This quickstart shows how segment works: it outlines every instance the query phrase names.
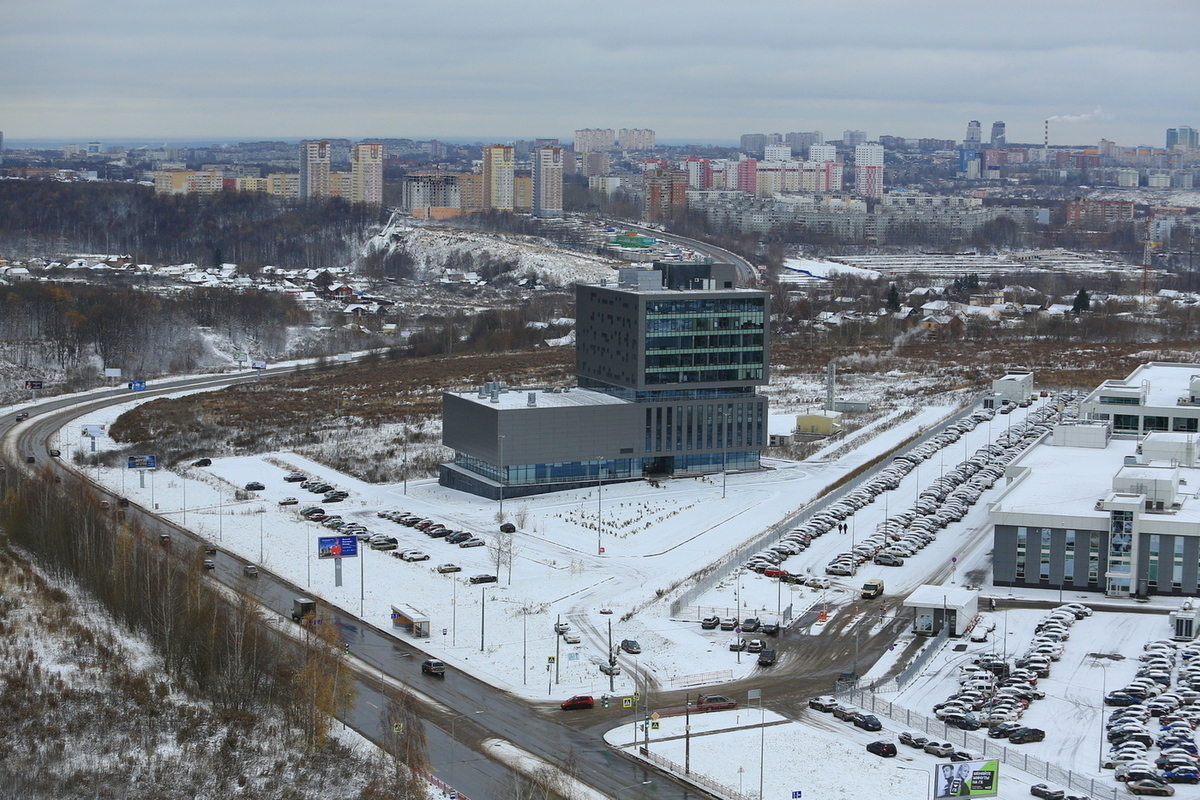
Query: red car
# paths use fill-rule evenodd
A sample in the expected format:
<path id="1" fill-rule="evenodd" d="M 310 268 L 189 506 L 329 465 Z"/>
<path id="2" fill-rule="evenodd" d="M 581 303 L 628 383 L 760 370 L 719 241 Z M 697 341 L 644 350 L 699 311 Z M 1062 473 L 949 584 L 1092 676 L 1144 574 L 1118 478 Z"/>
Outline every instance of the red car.
<path id="1" fill-rule="evenodd" d="M 571 710 L 590 709 L 594 708 L 594 700 L 592 696 L 582 695 L 577 695 L 561 703 L 561 710 Z"/>
<path id="2" fill-rule="evenodd" d="M 781 578 L 788 575 L 788 571 L 777 566 L 765 568 L 762 573 L 764 577 L 772 577 Z"/>

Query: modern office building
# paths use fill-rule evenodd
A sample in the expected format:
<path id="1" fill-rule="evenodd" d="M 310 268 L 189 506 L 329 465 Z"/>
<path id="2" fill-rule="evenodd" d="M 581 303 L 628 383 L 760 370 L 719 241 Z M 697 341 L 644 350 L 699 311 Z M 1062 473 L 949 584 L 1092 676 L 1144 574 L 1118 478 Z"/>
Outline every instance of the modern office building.
<path id="1" fill-rule="evenodd" d="M 1080 420 L 1061 423 L 1043 440 L 1010 464 L 1004 474 L 1008 484 L 991 506 L 990 519 L 994 527 L 994 580 L 996 585 L 1103 592 L 1108 595 L 1200 595 L 1200 502 L 1194 487 L 1200 484 L 1197 434 L 1200 429 L 1200 365 L 1154 362 L 1139 367 L 1127 379 L 1106 381 L 1080 402 Z"/>
<path id="2" fill-rule="evenodd" d="M 383 177 L 384 145 L 380 143 L 362 143 L 353 145 L 351 153 L 352 175 L 352 202 L 376 206 L 381 206 L 383 202 Z"/>
<path id="3" fill-rule="evenodd" d="M 324 198 L 330 196 L 330 148 L 328 140 L 305 140 L 300 143 L 300 174 L 299 194 L 301 201 L 313 198 Z"/>
<path id="4" fill-rule="evenodd" d="M 561 217 L 563 213 L 563 151 L 561 147 L 553 146 L 535 148 L 532 154 L 532 213 L 538 217 Z"/>
<path id="5" fill-rule="evenodd" d="M 651 269 L 621 269 L 617 285 L 578 285 L 576 292 L 576 387 L 516 390 L 490 383 L 476 391 L 443 395 L 443 443 L 455 451 L 454 463 L 442 464 L 440 484 L 492 498 L 522 496 L 584 486 L 606 481 L 759 469 L 761 452 L 767 445 L 767 400 L 755 390 L 769 381 L 768 338 L 769 293 L 735 288 L 736 270 L 730 264 L 662 263 Z"/>
<path id="6" fill-rule="evenodd" d="M 963 149 L 970 149 L 979 150 L 982 140 L 981 123 L 977 120 L 970 120 L 968 126 L 963 144 Z"/>
<path id="7" fill-rule="evenodd" d="M 1175 128 L 1168 128 L 1166 132 L 1166 149 L 1170 150 L 1174 148 L 1193 150 L 1200 149 L 1200 131 L 1188 126 L 1182 126 Z"/>
<path id="8" fill-rule="evenodd" d="M 994 148 L 1003 148 L 1006 143 L 1006 127 L 1004 121 L 997 121 L 992 124 L 990 139 L 990 145 Z"/>
<path id="9" fill-rule="evenodd" d="M 515 152 L 513 146 L 496 144 L 483 148 L 483 205 L 484 209 L 505 210 L 513 211 L 514 203 Z"/>
<path id="10" fill-rule="evenodd" d="M 880 199 L 883 195 L 884 147 L 878 144 L 861 144 L 855 147 L 855 181 L 856 193 L 860 196 L 870 199 Z"/>

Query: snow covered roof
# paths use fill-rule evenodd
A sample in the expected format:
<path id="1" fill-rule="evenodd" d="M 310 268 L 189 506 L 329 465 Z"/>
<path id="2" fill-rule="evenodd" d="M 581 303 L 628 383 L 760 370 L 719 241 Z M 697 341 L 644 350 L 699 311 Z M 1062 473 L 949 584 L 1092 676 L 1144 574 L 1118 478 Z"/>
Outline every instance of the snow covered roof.
<path id="1" fill-rule="evenodd" d="M 941 607 L 966 608 L 977 602 L 978 592 L 963 587 L 932 585 L 923 585 L 918 587 L 903 600 L 904 607 Z"/>
<path id="2" fill-rule="evenodd" d="M 531 408 L 528 404 L 528 395 L 532 393 L 536 398 L 536 407 L 558 407 L 616 405 L 628 402 L 604 393 L 575 388 L 553 392 L 537 387 L 523 388 L 512 387 L 506 392 L 501 392 L 498 396 L 498 402 L 492 403 L 490 396 L 480 397 L 477 391 L 467 392 L 447 392 L 447 393 L 488 407 L 506 410 Z"/>

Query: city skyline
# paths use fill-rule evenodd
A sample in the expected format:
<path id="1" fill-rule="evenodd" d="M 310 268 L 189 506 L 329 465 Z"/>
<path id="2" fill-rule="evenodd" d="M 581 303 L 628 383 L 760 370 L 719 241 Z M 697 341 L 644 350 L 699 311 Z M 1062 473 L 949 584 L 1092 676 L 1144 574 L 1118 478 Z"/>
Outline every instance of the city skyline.
<path id="1" fill-rule="evenodd" d="M 160 9 L 149 15 L 131 0 L 114 0 L 103 15 L 80 14 L 72 0 L 0 8 L 0 71 L 19 78 L 0 85 L 0 126 L 10 140 L 137 139 L 242 140 L 339 136 L 500 140 L 545 137 L 570 141 L 574 130 L 595 127 L 653 129 L 661 142 L 733 142 L 741 133 L 860 129 L 872 140 L 883 134 L 961 139 L 965 120 L 1006 120 L 1008 142 L 1041 142 L 1046 118 L 1051 118 L 1050 144 L 1077 144 L 1106 138 L 1127 145 L 1161 145 L 1165 129 L 1193 123 L 1183 79 L 1198 52 L 1189 32 L 1200 15 L 1194 3 L 1154 0 L 1133 10 L 1113 2 L 1045 4 L 1016 0 L 999 9 L 930 0 L 915 14 L 909 6 L 863 0 L 826 8 L 741 4 L 734 20 L 725 4 L 668 0 L 652 8 L 617 0 L 601 10 L 528 0 L 519 15 L 510 8 L 469 0 L 438 6 L 380 6 L 353 0 L 339 15 L 354 23 L 338 26 L 325 7 L 303 0 L 284 9 L 218 0 L 199 9 Z M 73 58 L 46 58 L 48 52 L 73 54 Z M 740 24 L 750 36 L 731 35 Z"/>

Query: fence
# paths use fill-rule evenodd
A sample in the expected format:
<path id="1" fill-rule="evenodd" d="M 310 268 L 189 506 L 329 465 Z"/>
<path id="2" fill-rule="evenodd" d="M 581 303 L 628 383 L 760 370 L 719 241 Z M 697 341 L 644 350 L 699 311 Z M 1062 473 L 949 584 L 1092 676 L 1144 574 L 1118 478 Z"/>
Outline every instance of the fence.
<path id="1" fill-rule="evenodd" d="M 684 781 L 692 784 L 723 800 L 751 800 L 751 798 L 703 775 L 690 771 L 685 771 L 684 767 L 639 745 L 637 755 L 664 770 Z"/>
<path id="2" fill-rule="evenodd" d="M 1021 752 L 1010 749 L 983 735 L 958 729 L 938 720 L 881 699 L 869 689 L 839 685 L 837 695 L 839 699 L 853 704 L 877 716 L 883 716 L 907 728 L 918 730 L 936 738 L 964 748 L 987 759 L 996 759 L 1038 778 L 1084 792 L 1097 800 L 1118 800 L 1118 788 L 1063 768 Z"/>
<path id="3" fill-rule="evenodd" d="M 919 673 L 933 656 L 947 640 L 950 632 L 950 626 L 944 625 L 939 633 L 930 639 L 918 656 L 893 679 L 875 681 L 867 688 L 876 693 L 887 693 L 901 690 L 909 681 Z"/>

